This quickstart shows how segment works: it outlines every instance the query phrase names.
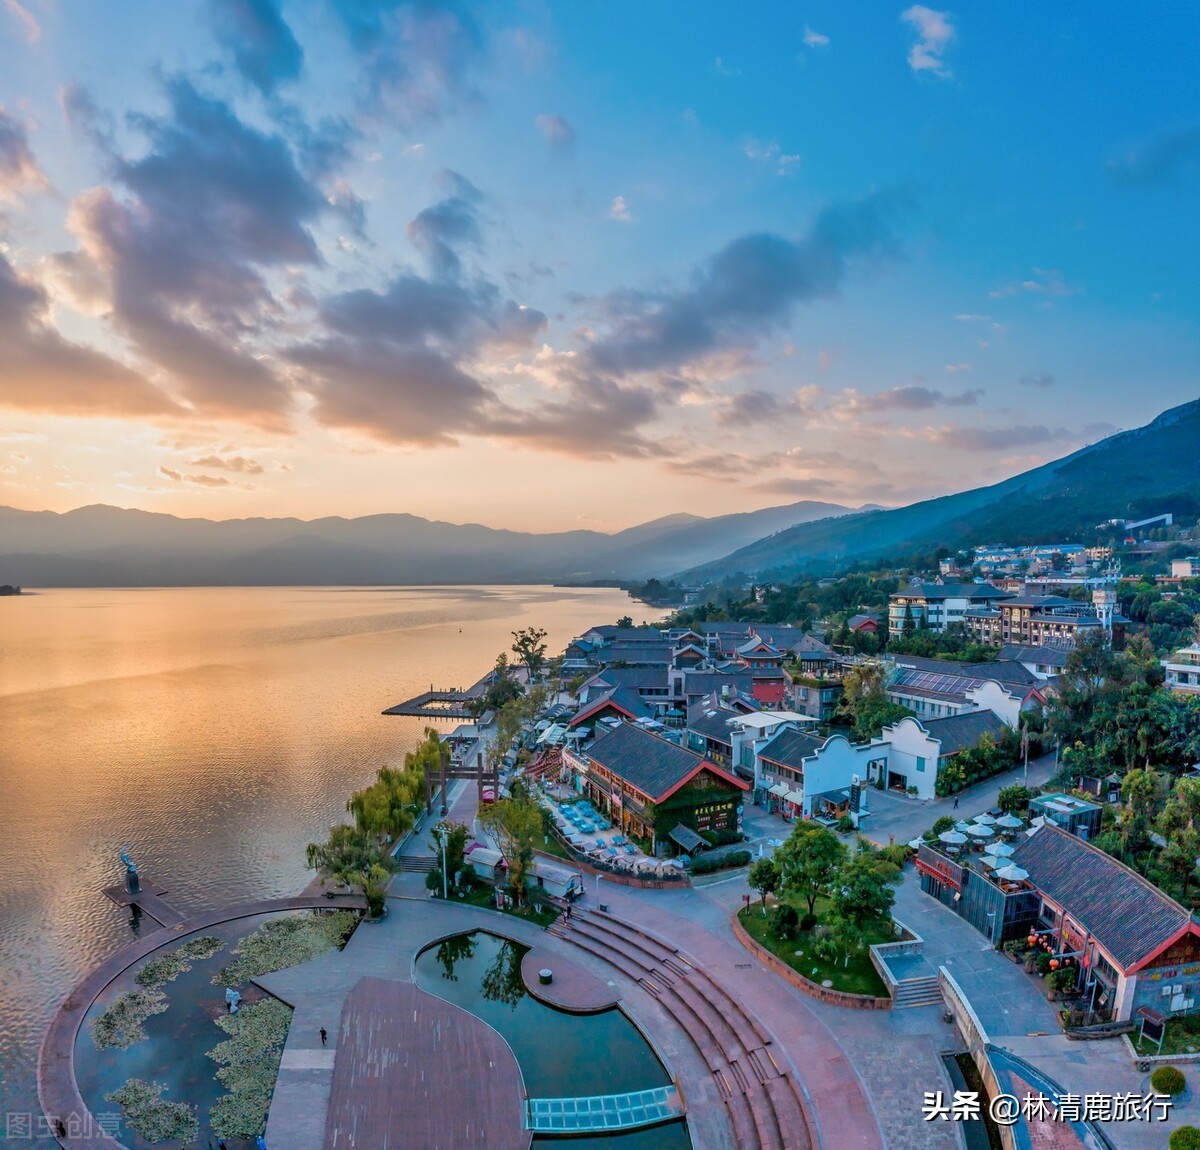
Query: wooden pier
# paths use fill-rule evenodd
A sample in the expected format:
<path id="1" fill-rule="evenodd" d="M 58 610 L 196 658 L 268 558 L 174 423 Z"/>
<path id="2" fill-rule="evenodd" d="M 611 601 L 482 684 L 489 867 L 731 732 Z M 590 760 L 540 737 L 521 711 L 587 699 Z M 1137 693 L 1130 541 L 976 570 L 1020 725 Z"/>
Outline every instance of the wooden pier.
<path id="1" fill-rule="evenodd" d="M 455 690 L 434 690 L 431 686 L 430 690 L 383 710 L 382 715 L 410 716 L 431 719 L 459 720 L 473 718 L 473 713 L 467 709 L 467 704 L 473 697 L 470 692 Z"/>

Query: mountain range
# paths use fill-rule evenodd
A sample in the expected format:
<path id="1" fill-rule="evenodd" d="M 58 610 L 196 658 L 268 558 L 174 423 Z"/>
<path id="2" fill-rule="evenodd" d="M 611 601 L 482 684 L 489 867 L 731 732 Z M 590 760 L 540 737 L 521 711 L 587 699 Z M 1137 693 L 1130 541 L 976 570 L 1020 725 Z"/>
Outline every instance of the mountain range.
<path id="1" fill-rule="evenodd" d="M 27 511 L 0 507 L 0 581 L 24 586 L 337 585 L 507 583 L 617 579 L 642 580 L 715 560 L 756 540 L 807 521 L 853 513 L 853 509 L 836 504 L 808 501 L 708 519 L 688 514 L 671 515 L 612 534 L 586 530 L 534 534 L 428 520 L 408 514 L 383 514 L 351 519 L 332 517 L 308 521 L 292 518 L 258 518 L 216 521 L 93 504 L 65 513 Z"/>
<path id="2" fill-rule="evenodd" d="M 943 547 L 954 549 L 974 544 L 995 545 L 1071 541 L 1110 518 L 1138 519 L 1166 512 L 1194 517 L 1200 514 L 1200 399 L 1164 412 L 1144 427 L 1115 434 L 1060 459 L 995 484 L 890 510 L 798 525 L 748 545 L 720 559 L 685 571 L 681 577 L 690 582 L 705 582 L 741 572 L 763 578 L 784 578 L 805 572 L 822 572 L 888 558 L 901 558 Z"/>

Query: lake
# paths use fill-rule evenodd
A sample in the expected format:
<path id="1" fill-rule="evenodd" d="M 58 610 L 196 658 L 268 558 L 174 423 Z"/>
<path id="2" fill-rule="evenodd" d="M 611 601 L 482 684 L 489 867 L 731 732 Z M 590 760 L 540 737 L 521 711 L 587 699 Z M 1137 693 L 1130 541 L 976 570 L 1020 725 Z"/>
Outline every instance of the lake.
<path id="1" fill-rule="evenodd" d="M 37 1112 L 35 1062 L 46 1020 L 71 987 L 93 964 L 133 937 L 128 913 L 111 905 L 99 891 L 123 879 L 117 851 L 127 843 L 144 876 L 168 888 L 170 899 L 183 908 L 297 893 L 312 876 L 304 867 L 304 847 L 343 815 L 346 797 L 420 740 L 423 720 L 381 716 L 382 709 L 432 686 L 466 687 L 484 674 L 520 627 L 542 626 L 552 655 L 589 627 L 631 613 L 637 620 L 661 617 L 618 590 L 506 587 L 69 589 L 0 600 L 0 1040 L 0 1114 Z"/>

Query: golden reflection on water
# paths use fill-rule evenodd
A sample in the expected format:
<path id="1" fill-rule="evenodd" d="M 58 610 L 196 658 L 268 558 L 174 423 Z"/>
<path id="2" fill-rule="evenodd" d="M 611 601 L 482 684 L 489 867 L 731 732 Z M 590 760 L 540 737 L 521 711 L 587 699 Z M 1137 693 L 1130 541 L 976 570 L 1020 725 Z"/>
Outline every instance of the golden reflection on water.
<path id="1" fill-rule="evenodd" d="M 118 880 L 117 850 L 127 842 L 146 875 L 166 886 L 183 906 L 294 893 L 307 881 L 303 846 L 343 814 L 345 798 L 386 762 L 397 762 L 420 735 L 422 721 L 380 716 L 380 710 L 431 685 L 466 686 L 485 672 L 519 627 L 545 626 L 552 653 L 588 627 L 630 613 L 637 619 L 659 617 L 613 589 L 468 588 L 193 588 L 49 591 L 0 601 L 0 874 L 0 1112 L 26 1109 L 33 1103 L 35 1054 L 48 1013 L 89 966 L 131 937 L 127 916 L 98 895 L 101 888 Z"/>

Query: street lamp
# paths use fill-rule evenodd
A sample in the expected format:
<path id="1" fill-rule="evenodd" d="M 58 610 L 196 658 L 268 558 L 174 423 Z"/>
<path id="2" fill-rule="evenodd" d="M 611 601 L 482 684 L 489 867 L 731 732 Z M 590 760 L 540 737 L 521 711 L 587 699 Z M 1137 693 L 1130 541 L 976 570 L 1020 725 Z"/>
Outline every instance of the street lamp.
<path id="1" fill-rule="evenodd" d="M 439 828 L 439 834 L 442 856 L 443 888 L 443 896 L 444 900 L 448 900 L 448 879 L 447 856 L 447 837 L 448 829 L 445 823 L 442 823 Z"/>
<path id="2" fill-rule="evenodd" d="M 598 871 L 595 876 L 596 882 L 596 893 L 597 909 L 599 909 L 600 903 L 600 883 L 603 876 Z"/>

